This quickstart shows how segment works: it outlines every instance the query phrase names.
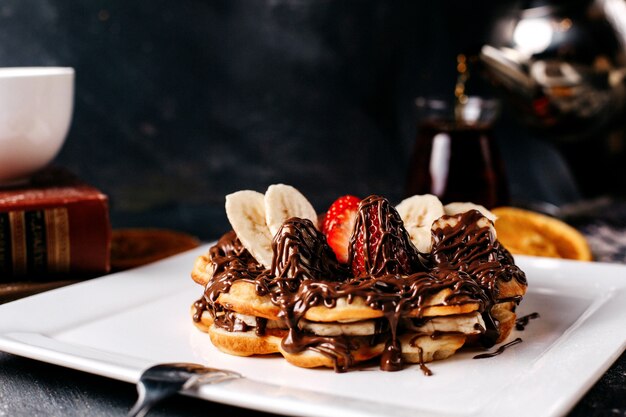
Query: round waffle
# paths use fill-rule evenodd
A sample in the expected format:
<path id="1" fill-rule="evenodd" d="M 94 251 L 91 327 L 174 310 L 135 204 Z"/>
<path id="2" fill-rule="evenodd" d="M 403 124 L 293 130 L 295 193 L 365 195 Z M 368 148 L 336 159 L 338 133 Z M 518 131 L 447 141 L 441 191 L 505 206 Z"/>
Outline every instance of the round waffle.
<path id="1" fill-rule="evenodd" d="M 232 231 L 226 234 L 204 255 L 198 257 L 193 266 L 192 279 L 204 287 L 204 295 L 191 308 L 196 327 L 209 334 L 212 343 L 223 352 L 240 356 L 280 354 L 289 362 L 300 367 L 329 367 L 342 372 L 358 363 L 379 357 L 382 370 L 400 370 L 403 363 L 424 363 L 449 357 L 465 344 L 479 342 L 488 346 L 506 339 L 515 323 L 515 308 L 526 291 L 526 277 L 515 265 L 511 256 L 497 240 L 492 221 L 484 214 L 467 205 L 467 211 L 440 216 L 432 224 L 430 252 L 422 253 L 417 251 L 397 212 L 382 197 L 372 196 L 359 203 L 350 240 L 346 242 L 348 265 L 339 263 L 327 241 L 311 220 L 288 216 L 276 230 L 268 252 L 268 243 L 263 240 L 255 250 L 264 253 L 263 263 L 257 260 Z M 238 194 L 237 205 L 231 205 L 229 218 L 248 234 L 247 239 L 268 234 L 263 228 L 261 196 L 256 192 L 252 208 L 247 208 L 244 194 Z M 290 201 L 280 198 L 281 210 L 289 211 Z M 251 217 L 253 224 L 244 224 Z"/>

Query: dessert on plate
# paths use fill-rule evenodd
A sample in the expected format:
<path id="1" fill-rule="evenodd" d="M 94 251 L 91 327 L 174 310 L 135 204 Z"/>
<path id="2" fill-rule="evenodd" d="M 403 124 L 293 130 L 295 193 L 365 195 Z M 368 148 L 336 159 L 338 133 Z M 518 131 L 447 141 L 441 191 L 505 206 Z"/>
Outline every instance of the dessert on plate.
<path id="1" fill-rule="evenodd" d="M 191 306 L 191 312 L 195 326 L 209 334 L 212 343 L 222 352 L 242 356 L 280 354 L 289 362 L 300 367 L 329 367 L 342 372 L 361 362 L 379 357 L 381 370 L 398 371 L 406 364 L 419 363 L 425 373 L 430 372 L 424 363 L 447 358 L 465 345 L 478 344 L 489 347 L 506 339 L 515 323 L 515 310 L 527 287 L 524 273 L 516 266 L 511 255 L 496 239 L 493 214 L 484 208 L 470 203 L 455 203 L 445 206 L 433 195 L 412 196 L 394 207 L 386 198 L 374 195 L 361 200 L 353 196 L 344 196 L 335 201 L 323 216 L 318 216 L 310 202 L 294 187 L 275 183 L 264 194 L 246 189 L 226 196 L 226 213 L 233 229 L 222 236 L 208 252 L 196 259 L 191 277 L 204 288 L 203 296 Z"/>

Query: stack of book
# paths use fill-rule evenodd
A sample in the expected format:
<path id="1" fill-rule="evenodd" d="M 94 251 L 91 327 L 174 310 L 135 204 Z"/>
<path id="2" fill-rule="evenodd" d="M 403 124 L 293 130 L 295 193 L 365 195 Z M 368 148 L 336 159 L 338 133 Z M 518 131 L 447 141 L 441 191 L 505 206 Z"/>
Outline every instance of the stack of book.
<path id="1" fill-rule="evenodd" d="M 32 177 L 27 185 L 0 188 L 0 282 L 10 282 L 26 278 L 33 281 L 42 281 L 50 279 L 64 279 L 98 275 L 110 271 L 111 228 L 109 218 L 108 197 L 95 188 L 86 184 L 63 169 L 48 169 Z"/>

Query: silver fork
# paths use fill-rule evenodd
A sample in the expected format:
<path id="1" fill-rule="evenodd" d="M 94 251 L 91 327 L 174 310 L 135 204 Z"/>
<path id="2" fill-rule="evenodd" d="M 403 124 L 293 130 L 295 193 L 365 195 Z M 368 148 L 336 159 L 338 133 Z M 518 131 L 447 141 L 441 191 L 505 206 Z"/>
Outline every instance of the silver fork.
<path id="1" fill-rule="evenodd" d="M 127 417 L 142 417 L 146 415 L 152 407 L 160 401 L 180 391 L 197 388 L 202 385 L 209 384 L 213 384 L 233 379 L 242 378 L 241 374 L 227 370 L 212 368 L 208 368 L 198 364 L 188 363 L 169 363 L 156 365 L 145 370 L 142 374 L 137 384 L 138 400 L 129 412 Z"/>

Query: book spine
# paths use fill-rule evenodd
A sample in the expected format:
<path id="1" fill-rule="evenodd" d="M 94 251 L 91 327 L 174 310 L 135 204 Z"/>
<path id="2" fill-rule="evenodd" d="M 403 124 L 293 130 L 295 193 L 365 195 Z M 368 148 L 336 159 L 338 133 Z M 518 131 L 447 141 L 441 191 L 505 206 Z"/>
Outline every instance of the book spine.
<path id="1" fill-rule="evenodd" d="M 72 205 L 64 206 L 0 212 L 0 281 L 8 281 L 13 277 L 25 276 L 42 279 L 48 276 L 57 276 L 73 272 L 83 274 L 109 271 L 110 227 L 108 220 L 108 211 L 105 204 L 98 203 L 94 205 L 81 204 L 79 210 Z"/>
<path id="2" fill-rule="evenodd" d="M 70 263 L 70 244 L 68 210 L 64 206 L 46 209 L 19 211 L 15 211 L 0 213 L 0 276 L 6 276 L 37 275 L 49 273 L 65 273 L 69 271 Z"/>

